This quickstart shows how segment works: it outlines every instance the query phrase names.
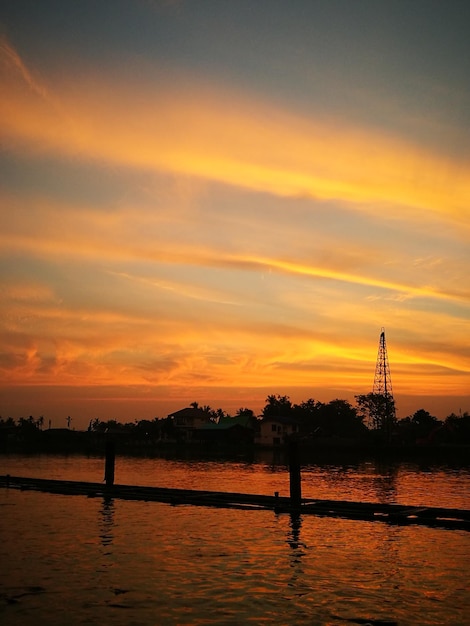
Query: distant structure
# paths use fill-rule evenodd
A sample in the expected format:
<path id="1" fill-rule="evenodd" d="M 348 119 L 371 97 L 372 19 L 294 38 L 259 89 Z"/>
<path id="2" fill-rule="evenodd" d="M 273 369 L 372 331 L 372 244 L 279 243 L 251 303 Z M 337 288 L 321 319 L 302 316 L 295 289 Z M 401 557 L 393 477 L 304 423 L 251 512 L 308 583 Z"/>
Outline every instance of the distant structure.
<path id="1" fill-rule="evenodd" d="M 385 335 L 385 330 L 382 326 L 379 342 L 379 345 L 375 372 L 373 389 L 372 393 L 377 396 L 381 396 L 384 401 L 377 404 L 377 413 L 374 417 L 375 427 L 379 427 L 385 430 L 387 437 L 390 438 L 396 418 L 395 401 L 394 401 L 389 363 Z"/>
<path id="2" fill-rule="evenodd" d="M 379 345 L 374 379 L 373 392 L 375 394 L 393 398 L 392 384 L 385 337 L 385 329 L 382 327 L 379 341 Z"/>

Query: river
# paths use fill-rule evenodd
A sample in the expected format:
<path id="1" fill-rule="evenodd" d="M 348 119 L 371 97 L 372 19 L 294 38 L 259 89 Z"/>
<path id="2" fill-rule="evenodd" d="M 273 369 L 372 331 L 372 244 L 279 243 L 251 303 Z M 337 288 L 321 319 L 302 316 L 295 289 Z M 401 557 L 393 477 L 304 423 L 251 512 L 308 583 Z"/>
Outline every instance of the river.
<path id="1" fill-rule="evenodd" d="M 297 518 L 268 511 L 250 511 L 60 495 L 10 489 L 0 489 L 0 619 L 2 624 L 47 625 L 85 624 L 148 625 L 222 624 L 337 625 L 345 624 L 470 625 L 470 532 L 310 516 Z M 470 470 L 469 466 L 362 463 L 311 465 L 302 468 L 302 491 L 304 497 L 470 508 Z M 115 483 L 253 493 L 289 495 L 289 479 L 286 467 L 267 454 L 251 462 L 128 457 L 117 457 Z M 101 457 L 46 455 L 0 455 L 0 474 L 99 482 L 103 479 L 104 463 Z"/>

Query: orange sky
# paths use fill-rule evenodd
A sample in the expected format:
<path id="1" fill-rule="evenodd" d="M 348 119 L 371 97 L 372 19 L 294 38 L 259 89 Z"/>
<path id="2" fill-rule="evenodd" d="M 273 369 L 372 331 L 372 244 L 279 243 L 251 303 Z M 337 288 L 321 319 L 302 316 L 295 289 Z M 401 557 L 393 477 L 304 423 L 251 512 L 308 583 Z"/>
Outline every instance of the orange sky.
<path id="1" fill-rule="evenodd" d="M 1 357 L 0 410 L 2 416 L 41 415 L 62 427 L 68 414 L 79 429 L 92 418 L 130 420 L 161 416 L 196 401 L 233 412 L 243 405 L 260 412 L 268 393 L 290 394 L 292 400 L 348 398 L 371 390 L 381 326 L 386 329 L 393 386 L 400 418 L 422 407 L 442 418 L 452 411 L 469 410 L 470 368 L 470 154 L 466 121 L 470 103 L 468 87 L 460 80 L 460 45 L 468 45 L 454 28 L 446 73 L 443 61 L 412 56 L 414 41 L 405 30 L 400 41 L 388 30 L 376 45 L 377 66 L 364 64 L 363 50 L 354 46 L 360 31 L 348 30 L 351 54 L 348 67 L 335 48 L 298 23 L 298 38 L 257 24 L 263 45 L 248 51 L 223 33 L 228 23 L 245 23 L 244 8 L 223 8 L 220 32 L 204 32 L 204 11 L 187 3 L 130 5 L 122 2 L 142 36 L 133 40 L 119 16 L 105 35 L 106 47 L 86 17 L 65 13 L 54 27 L 42 14 L 26 16 L 7 10 L 0 41 L 1 231 Z M 424 46 L 437 18 L 431 10 L 422 27 Z M 295 15 L 276 4 L 273 16 L 295 21 Z M 354 7 L 337 24 L 356 23 Z M 330 51 L 330 64 L 318 63 L 319 53 Z M 285 50 L 275 64 L 272 51 Z M 164 24 L 177 39 L 167 40 Z M 324 6 L 322 20 L 332 18 Z M 78 39 L 66 37 L 69 28 Z"/>

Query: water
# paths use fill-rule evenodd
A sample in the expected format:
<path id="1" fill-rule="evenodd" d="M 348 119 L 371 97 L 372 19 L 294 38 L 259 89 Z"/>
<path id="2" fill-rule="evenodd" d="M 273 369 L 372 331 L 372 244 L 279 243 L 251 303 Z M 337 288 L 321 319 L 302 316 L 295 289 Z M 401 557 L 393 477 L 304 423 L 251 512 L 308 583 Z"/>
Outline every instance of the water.
<path id="1" fill-rule="evenodd" d="M 114 624 L 118 625 L 189 624 L 298 624 L 341 625 L 375 620 L 403 625 L 470 625 L 470 592 L 468 582 L 470 555 L 470 536 L 468 532 L 308 516 L 297 519 L 264 511 L 245 511 L 57 495 L 1 489 L 0 494 L 0 619 L 3 624 Z M 403 464 L 381 467 L 366 463 L 354 466 L 310 466 L 303 469 L 303 496 L 470 508 L 469 469 L 440 467 L 421 468 Z M 237 491 L 288 495 L 288 478 L 285 468 L 268 462 L 248 463 L 189 461 L 137 458 L 117 458 L 116 483 Z M 103 459 L 77 456 L 0 456 L 0 474 L 99 481 L 103 478 Z"/>

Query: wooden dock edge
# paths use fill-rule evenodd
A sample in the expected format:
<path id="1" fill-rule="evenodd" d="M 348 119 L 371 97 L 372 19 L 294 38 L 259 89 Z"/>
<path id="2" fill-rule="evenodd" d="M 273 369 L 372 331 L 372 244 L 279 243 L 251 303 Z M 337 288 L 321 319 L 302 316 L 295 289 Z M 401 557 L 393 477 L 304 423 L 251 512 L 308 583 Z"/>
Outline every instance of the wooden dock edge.
<path id="1" fill-rule="evenodd" d="M 31 490 L 66 495 L 80 495 L 88 497 L 108 497 L 131 500 L 160 502 L 172 505 L 191 505 L 249 510 L 270 510 L 278 514 L 286 513 L 295 514 L 334 517 L 355 520 L 384 522 L 399 525 L 420 525 L 447 529 L 470 530 L 470 510 L 438 507 L 421 507 L 392 504 L 346 501 L 310 499 L 303 498 L 293 505 L 290 498 L 280 496 L 276 493 L 272 496 L 253 494 L 179 489 L 115 484 L 111 486 L 100 483 L 77 481 L 54 480 L 3 475 L 0 478 L 0 487 L 24 490 Z"/>

